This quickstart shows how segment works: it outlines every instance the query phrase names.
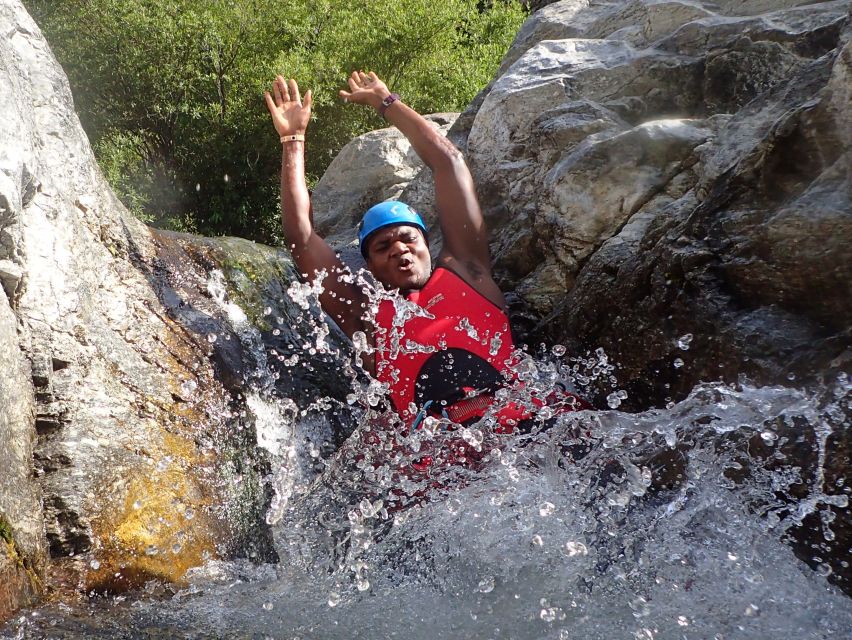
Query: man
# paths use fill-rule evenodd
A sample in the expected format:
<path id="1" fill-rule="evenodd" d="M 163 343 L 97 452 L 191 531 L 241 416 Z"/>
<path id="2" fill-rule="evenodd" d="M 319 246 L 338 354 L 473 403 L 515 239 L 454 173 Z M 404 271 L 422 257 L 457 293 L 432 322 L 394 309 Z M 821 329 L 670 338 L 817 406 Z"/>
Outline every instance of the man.
<path id="1" fill-rule="evenodd" d="M 344 101 L 373 108 L 404 134 L 433 175 L 436 211 L 443 237 L 443 246 L 433 269 L 423 219 L 402 202 L 385 202 L 369 209 L 359 227 L 361 251 L 372 274 L 387 290 L 396 290 L 419 309 L 403 312 L 390 300 L 383 300 L 374 318 L 366 318 L 367 296 L 350 278 L 339 278 L 344 268 L 338 256 L 313 229 L 309 196 L 305 180 L 304 149 L 312 102 L 310 90 L 302 98 L 296 81 L 278 76 L 265 100 L 282 143 L 281 198 L 283 231 L 299 271 L 311 280 L 326 272 L 319 303 L 351 339 L 359 331 L 367 335 L 375 349 L 364 365 L 379 381 L 387 384 L 396 412 L 414 429 L 429 413 L 461 425 L 479 419 L 492 403 L 494 392 L 513 378 L 511 367 L 514 350 L 504 296 L 492 278 L 486 229 L 471 175 L 460 151 L 372 73 L 355 72 L 348 79 L 349 91 L 339 91 Z M 497 413 L 498 430 L 511 431 L 527 414 L 512 404 Z"/>

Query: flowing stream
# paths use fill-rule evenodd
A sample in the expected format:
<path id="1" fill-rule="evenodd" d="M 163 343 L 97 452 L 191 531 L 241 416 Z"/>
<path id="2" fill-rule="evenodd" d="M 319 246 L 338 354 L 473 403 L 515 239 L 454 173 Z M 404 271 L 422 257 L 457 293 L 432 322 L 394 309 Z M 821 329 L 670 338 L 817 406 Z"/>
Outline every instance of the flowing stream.
<path id="1" fill-rule="evenodd" d="M 625 393 L 613 385 L 609 411 L 561 413 L 543 409 L 531 434 L 494 435 L 492 415 L 464 430 L 432 420 L 408 436 L 382 408 L 376 383 L 351 373 L 352 391 L 345 405 L 328 399 L 302 411 L 289 399 L 275 397 L 273 386 L 260 375 L 247 405 L 255 417 L 259 445 L 268 450 L 274 466 L 270 480 L 276 493 L 267 516 L 281 561 L 274 565 L 215 561 L 190 572 L 189 586 L 173 591 L 158 585 L 132 596 L 94 598 L 82 604 L 52 604 L 19 614 L 1 633 L 3 638 L 255 638 L 260 639 L 427 638 L 699 640 L 852 638 L 852 601 L 829 582 L 833 567 L 849 568 L 845 559 L 833 564 L 824 551 L 835 536 L 835 515 L 848 508 L 848 489 L 826 461 L 829 439 L 849 427 L 850 380 L 843 374 L 817 394 L 781 387 L 699 385 L 686 400 L 632 415 L 616 410 Z M 502 399 L 524 403 L 548 395 L 562 382 L 582 387 L 595 379 L 618 383 L 604 353 L 571 360 L 558 345 L 547 357 L 518 356 L 519 383 Z M 326 456 L 321 449 L 331 430 L 328 414 L 339 409 L 354 413 L 358 427 L 337 452 Z M 428 454 L 438 461 L 449 450 L 457 458 L 460 445 L 468 454 L 455 464 L 416 465 Z M 245 343 L 263 351 L 259 338 L 245 321 L 239 332 Z M 327 330 L 318 325 L 308 348 L 324 349 Z M 296 285 L 290 295 L 308 305 L 312 288 Z M 808 564 L 794 555 L 796 540 L 812 549 Z M 240 319 L 238 308 L 229 310 L 236 327 Z M 688 351 L 688 335 L 678 344 Z"/>

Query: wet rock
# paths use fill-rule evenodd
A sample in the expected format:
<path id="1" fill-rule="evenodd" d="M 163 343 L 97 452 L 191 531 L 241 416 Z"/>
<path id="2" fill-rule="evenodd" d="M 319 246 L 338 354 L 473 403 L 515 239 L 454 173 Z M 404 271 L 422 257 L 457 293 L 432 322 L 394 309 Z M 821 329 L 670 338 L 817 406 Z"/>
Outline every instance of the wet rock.
<path id="1" fill-rule="evenodd" d="M 852 268 L 847 250 L 852 228 L 849 212 L 848 149 L 844 141 L 843 113 L 832 108 L 838 74 L 845 65 L 844 55 L 824 57 L 726 122 L 713 143 L 702 148 L 703 160 L 692 169 L 699 175 L 696 186 L 680 198 L 656 211 L 646 205 L 616 236 L 606 241 L 584 266 L 573 289 L 547 322 L 559 339 L 603 346 L 621 367 L 620 379 L 633 384 L 638 403 L 660 401 L 663 396 L 680 397 L 699 380 L 734 379 L 742 373 L 761 382 L 814 381 L 833 368 L 832 362 L 848 348 L 848 281 Z M 677 346 L 678 336 L 694 334 L 695 342 L 686 353 Z M 671 364 L 679 357 L 687 364 L 679 369 Z"/>
<path id="2" fill-rule="evenodd" d="M 257 416 L 247 399 L 293 393 L 304 406 L 321 396 L 342 394 L 342 381 L 327 381 L 320 371 L 340 367 L 341 335 L 318 319 L 315 306 L 304 309 L 285 292 L 297 279 L 291 263 L 280 251 L 237 240 L 207 240 L 155 232 L 135 220 L 116 199 L 102 177 L 75 113 L 67 82 L 38 29 L 18 1 L 0 5 L 0 83 L 11 90 L 0 92 L 0 272 L 4 289 L 0 299 L 0 437 L 11 444 L 0 451 L 0 465 L 6 475 L 0 491 L 0 516 L 14 541 L 18 562 L 1 549 L 3 585 L 23 585 L 17 566 L 40 576 L 46 564 L 71 587 L 111 592 L 137 587 L 149 579 L 179 581 L 187 569 L 214 557 L 247 556 L 259 561 L 276 558 L 264 517 L 268 501 L 269 455 L 257 447 Z M 301 349 L 322 326 L 327 350 L 304 356 L 300 367 L 280 367 L 275 384 L 263 386 L 271 348 L 288 355 Z M 4 616 L 27 601 L 35 592 L 22 588 L 2 592 Z"/>
<path id="3" fill-rule="evenodd" d="M 2 476 L 0 496 L 0 619 L 5 619 L 20 606 L 33 603 L 43 592 L 41 581 L 44 577 L 46 545 L 39 487 L 32 477 L 32 460 L 35 437 L 34 410 L 35 402 L 27 363 L 20 351 L 17 341 L 17 322 L 5 296 L 0 296 L 0 370 L 3 376 L 0 391 L 0 462 Z"/>

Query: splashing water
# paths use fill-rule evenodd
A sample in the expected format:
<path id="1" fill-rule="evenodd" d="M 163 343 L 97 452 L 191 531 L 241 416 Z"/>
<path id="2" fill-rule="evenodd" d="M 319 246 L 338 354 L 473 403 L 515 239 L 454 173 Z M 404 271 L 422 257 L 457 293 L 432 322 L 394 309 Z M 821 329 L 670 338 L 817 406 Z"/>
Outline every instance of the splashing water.
<path id="1" fill-rule="evenodd" d="M 261 390 L 248 402 L 257 419 L 258 442 L 275 458 L 272 481 L 276 496 L 268 515 L 281 561 L 277 566 L 215 561 L 189 573 L 189 586 L 166 598 L 91 603 L 86 611 L 63 611 L 60 604 L 23 615 L 9 627 L 11 637 L 113 637 L 116 628 L 178 637 L 291 638 L 618 638 L 656 640 L 761 638 L 842 638 L 852 629 L 852 602 L 828 584 L 829 563 L 819 561 L 816 572 L 795 556 L 788 538 L 816 513 L 822 530 L 810 533 L 814 541 L 833 539 L 833 512 L 848 509 L 848 486 L 827 482 L 827 445 L 832 434 L 848 427 L 849 379 L 841 376 L 819 396 L 781 387 L 700 385 L 682 402 L 642 413 L 541 411 L 531 434 L 496 435 L 494 410 L 463 430 L 442 419 L 426 419 L 423 428 L 407 434 L 396 415 L 381 408 L 382 385 L 353 375 L 348 404 L 357 414 L 358 428 L 315 478 L 302 463 L 312 453 L 294 445 L 293 432 L 319 418 Z M 566 381 L 583 388 L 598 379 L 613 384 L 610 406 L 625 399 L 604 351 L 565 361 L 559 348 L 559 361 L 539 360 L 518 352 L 515 367 L 520 384 L 502 391 L 500 400 L 531 406 Z M 365 338 L 354 342 L 358 357 L 371 349 Z M 425 455 L 455 464 L 419 465 Z"/>

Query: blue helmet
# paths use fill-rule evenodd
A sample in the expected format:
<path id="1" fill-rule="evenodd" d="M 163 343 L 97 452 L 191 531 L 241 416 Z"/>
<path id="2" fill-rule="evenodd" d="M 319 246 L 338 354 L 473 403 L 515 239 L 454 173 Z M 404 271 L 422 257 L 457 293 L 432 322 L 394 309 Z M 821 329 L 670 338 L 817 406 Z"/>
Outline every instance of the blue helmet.
<path id="1" fill-rule="evenodd" d="M 367 240 L 375 232 L 386 227 L 398 225 L 411 225 L 420 229 L 425 238 L 427 234 L 425 225 L 421 217 L 408 205 L 402 202 L 389 200 L 375 205 L 366 212 L 358 226 L 359 236 L 359 247 L 362 254 L 366 259 Z"/>

